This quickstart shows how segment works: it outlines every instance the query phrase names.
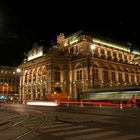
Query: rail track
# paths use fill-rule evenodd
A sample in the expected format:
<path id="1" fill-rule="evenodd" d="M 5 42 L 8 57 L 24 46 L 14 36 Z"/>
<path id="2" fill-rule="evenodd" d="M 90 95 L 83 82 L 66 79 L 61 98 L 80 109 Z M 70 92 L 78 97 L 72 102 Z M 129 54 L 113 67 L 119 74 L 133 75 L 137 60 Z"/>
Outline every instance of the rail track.
<path id="1" fill-rule="evenodd" d="M 47 113 L 40 111 L 28 109 L 24 109 L 24 112 L 22 109 L 22 112 L 18 110 L 17 109 L 18 115 L 13 116 L 4 121 L 0 124 L 0 138 L 3 140 L 12 140 L 27 139 L 26 136 L 30 134 L 31 135 L 42 126 L 47 122 L 49 117 Z"/>

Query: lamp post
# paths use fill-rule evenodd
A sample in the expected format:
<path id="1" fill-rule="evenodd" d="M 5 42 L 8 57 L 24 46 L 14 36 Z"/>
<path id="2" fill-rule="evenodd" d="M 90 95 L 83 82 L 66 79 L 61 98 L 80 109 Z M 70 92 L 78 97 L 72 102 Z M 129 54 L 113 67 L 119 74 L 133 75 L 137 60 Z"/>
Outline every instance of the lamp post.
<path id="1" fill-rule="evenodd" d="M 9 87 L 8 83 L 5 83 L 5 84 L 7 88 L 6 91 L 7 89 L 7 97 L 9 92 Z"/>
<path id="2" fill-rule="evenodd" d="M 20 79 L 19 86 L 19 101 L 22 101 L 22 99 L 24 104 L 26 101 L 26 97 L 24 97 L 22 96 L 23 92 L 22 93 L 23 83 L 23 70 L 21 68 L 17 68 L 16 71 L 18 74 L 19 72 L 19 81 Z"/>

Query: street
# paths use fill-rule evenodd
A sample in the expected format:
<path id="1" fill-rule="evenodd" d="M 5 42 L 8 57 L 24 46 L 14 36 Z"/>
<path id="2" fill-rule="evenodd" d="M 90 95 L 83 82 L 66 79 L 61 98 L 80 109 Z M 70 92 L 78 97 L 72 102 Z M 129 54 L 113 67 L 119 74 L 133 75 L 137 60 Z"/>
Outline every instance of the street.
<path id="1" fill-rule="evenodd" d="M 67 140 L 87 140 L 87 139 L 91 140 L 95 139 L 106 140 L 140 140 L 139 128 L 140 130 L 140 120 L 139 122 L 140 114 L 140 108 L 123 108 L 122 110 L 118 108 L 105 107 L 99 108 L 101 107 L 90 107 L 72 106 L 66 107 L 68 106 L 47 107 L 41 106 L 33 106 L 17 104 L 2 104 L 0 111 L 0 138 L 3 140 L 23 140 L 27 139 L 32 140 L 44 140 L 48 139 Z"/>

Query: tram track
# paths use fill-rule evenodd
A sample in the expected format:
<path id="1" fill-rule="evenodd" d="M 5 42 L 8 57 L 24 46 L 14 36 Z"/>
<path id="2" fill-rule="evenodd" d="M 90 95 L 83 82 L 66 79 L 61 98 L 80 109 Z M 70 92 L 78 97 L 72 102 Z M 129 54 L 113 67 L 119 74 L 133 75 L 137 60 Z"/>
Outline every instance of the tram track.
<path id="1" fill-rule="evenodd" d="M 22 115 L 17 116 L 15 117 L 9 118 L 9 119 L 4 122 L 6 123 L 1 124 L 1 128 L 4 128 L 0 130 L 0 137 L 4 140 L 17 140 L 21 139 L 25 137 L 26 140 L 26 136 L 36 131 L 37 130 L 47 122 L 49 117 L 48 114 L 41 111 L 25 109 L 24 112 L 24 114 L 22 111 Z M 9 134 L 7 135 L 2 135 L 4 134 Z"/>

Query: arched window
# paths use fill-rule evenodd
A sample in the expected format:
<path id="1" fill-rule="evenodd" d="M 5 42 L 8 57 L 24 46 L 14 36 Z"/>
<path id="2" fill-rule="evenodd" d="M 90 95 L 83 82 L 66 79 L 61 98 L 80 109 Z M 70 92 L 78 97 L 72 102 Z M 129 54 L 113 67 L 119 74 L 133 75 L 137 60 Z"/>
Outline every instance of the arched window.
<path id="1" fill-rule="evenodd" d="M 47 71 L 45 66 L 42 71 L 43 76 L 43 80 L 46 81 L 47 77 L 46 78 L 47 74 Z"/>
<path id="2" fill-rule="evenodd" d="M 36 70 L 34 70 L 33 73 L 33 82 L 37 81 L 36 80 Z"/>
<path id="3" fill-rule="evenodd" d="M 31 82 L 32 78 L 32 71 L 29 71 L 28 76 L 29 76 L 28 79 L 29 77 L 29 82 Z"/>
<path id="4" fill-rule="evenodd" d="M 76 76 L 77 74 L 77 78 L 78 82 L 80 80 L 82 80 L 82 70 L 77 70 Z"/>
<path id="5" fill-rule="evenodd" d="M 38 70 L 38 81 L 41 81 L 42 72 L 40 67 Z"/>
<path id="6" fill-rule="evenodd" d="M 25 75 L 25 83 L 27 83 L 27 72 Z"/>

